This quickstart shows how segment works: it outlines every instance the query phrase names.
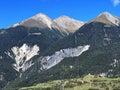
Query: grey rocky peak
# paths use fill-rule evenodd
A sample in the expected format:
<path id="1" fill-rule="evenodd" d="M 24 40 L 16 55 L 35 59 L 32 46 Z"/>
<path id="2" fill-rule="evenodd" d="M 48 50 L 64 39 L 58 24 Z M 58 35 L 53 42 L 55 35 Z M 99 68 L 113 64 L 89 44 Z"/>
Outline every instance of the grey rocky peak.
<path id="1" fill-rule="evenodd" d="M 103 13 L 98 16 L 98 17 L 93 20 L 93 21 L 105 23 L 105 24 L 119 26 L 120 24 L 120 19 L 117 17 L 107 12 L 103 12 Z"/>
<path id="2" fill-rule="evenodd" d="M 39 14 L 38 14 L 26 20 L 19 23 L 13 25 L 12 27 L 20 26 L 31 27 L 29 28 L 34 27 L 43 28 L 41 29 L 46 28 L 50 28 L 51 29 L 52 20 L 47 16 L 41 13 Z"/>
<path id="3" fill-rule="evenodd" d="M 58 28 L 62 28 L 63 31 L 71 32 L 72 33 L 79 29 L 80 27 L 84 25 L 84 22 L 81 22 L 77 20 L 71 18 L 67 16 L 62 16 L 52 21 L 54 22 L 60 27 Z"/>
<path id="4" fill-rule="evenodd" d="M 21 22 L 13 25 L 12 27 L 21 26 L 23 26 L 29 28 L 35 27 L 43 29 L 46 28 L 52 29 L 53 28 L 59 30 L 62 34 L 64 32 L 65 33 L 69 33 L 67 34 L 72 33 L 73 33 L 77 30 L 82 26 L 84 25 L 84 22 L 80 22 L 80 21 L 74 19 L 67 16 L 62 16 L 54 20 L 50 19 L 49 17 L 44 14 L 40 13 L 41 14 L 38 14 Z"/>

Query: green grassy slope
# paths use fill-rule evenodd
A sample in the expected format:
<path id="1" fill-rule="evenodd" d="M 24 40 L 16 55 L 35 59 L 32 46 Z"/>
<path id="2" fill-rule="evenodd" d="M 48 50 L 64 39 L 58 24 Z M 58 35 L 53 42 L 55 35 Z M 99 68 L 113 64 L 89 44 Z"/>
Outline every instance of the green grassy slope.
<path id="1" fill-rule="evenodd" d="M 36 84 L 32 86 L 20 88 L 19 90 L 120 90 L 120 78 L 107 78 L 95 76 L 89 74 L 89 75 L 86 76 L 82 78 L 67 79 L 61 80 L 57 80 L 51 81 L 44 83 Z"/>

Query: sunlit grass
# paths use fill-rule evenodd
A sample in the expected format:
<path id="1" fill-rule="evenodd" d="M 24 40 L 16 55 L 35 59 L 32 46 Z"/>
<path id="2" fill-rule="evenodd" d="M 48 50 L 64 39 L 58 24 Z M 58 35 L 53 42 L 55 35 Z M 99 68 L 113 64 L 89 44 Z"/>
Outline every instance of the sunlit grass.
<path id="1" fill-rule="evenodd" d="M 57 80 L 51 81 L 44 83 L 37 84 L 29 87 L 25 87 L 18 90 L 120 90 L 120 78 L 107 78 L 95 76 L 89 74 L 89 75 L 86 76 L 82 78 L 67 79 L 63 80 Z"/>

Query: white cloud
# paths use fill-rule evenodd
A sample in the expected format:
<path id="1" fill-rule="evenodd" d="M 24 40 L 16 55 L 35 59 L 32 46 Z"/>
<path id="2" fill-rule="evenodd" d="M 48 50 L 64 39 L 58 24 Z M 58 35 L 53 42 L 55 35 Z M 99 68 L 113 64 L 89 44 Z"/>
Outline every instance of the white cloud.
<path id="1" fill-rule="evenodd" d="M 116 6 L 120 4 L 120 0 L 112 0 L 114 6 Z"/>

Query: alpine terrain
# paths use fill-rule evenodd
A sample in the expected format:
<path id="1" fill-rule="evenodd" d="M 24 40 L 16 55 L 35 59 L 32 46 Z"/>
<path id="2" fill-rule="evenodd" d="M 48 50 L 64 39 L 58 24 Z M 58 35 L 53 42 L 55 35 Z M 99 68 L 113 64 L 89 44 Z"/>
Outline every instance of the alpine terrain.
<path id="1" fill-rule="evenodd" d="M 103 77 L 112 78 L 120 77 L 120 22 L 120 18 L 111 14 L 107 12 L 103 12 L 95 18 L 85 23 L 74 19 L 67 16 L 61 16 L 53 20 L 47 16 L 43 14 L 38 14 L 19 23 L 13 25 L 6 29 L 0 30 L 0 88 L 4 90 L 16 90 L 20 88 L 40 83 L 44 83 L 53 80 L 65 79 L 76 78 L 84 76 L 88 74 L 91 74 Z M 47 90 L 46 88 L 42 90 Z"/>

